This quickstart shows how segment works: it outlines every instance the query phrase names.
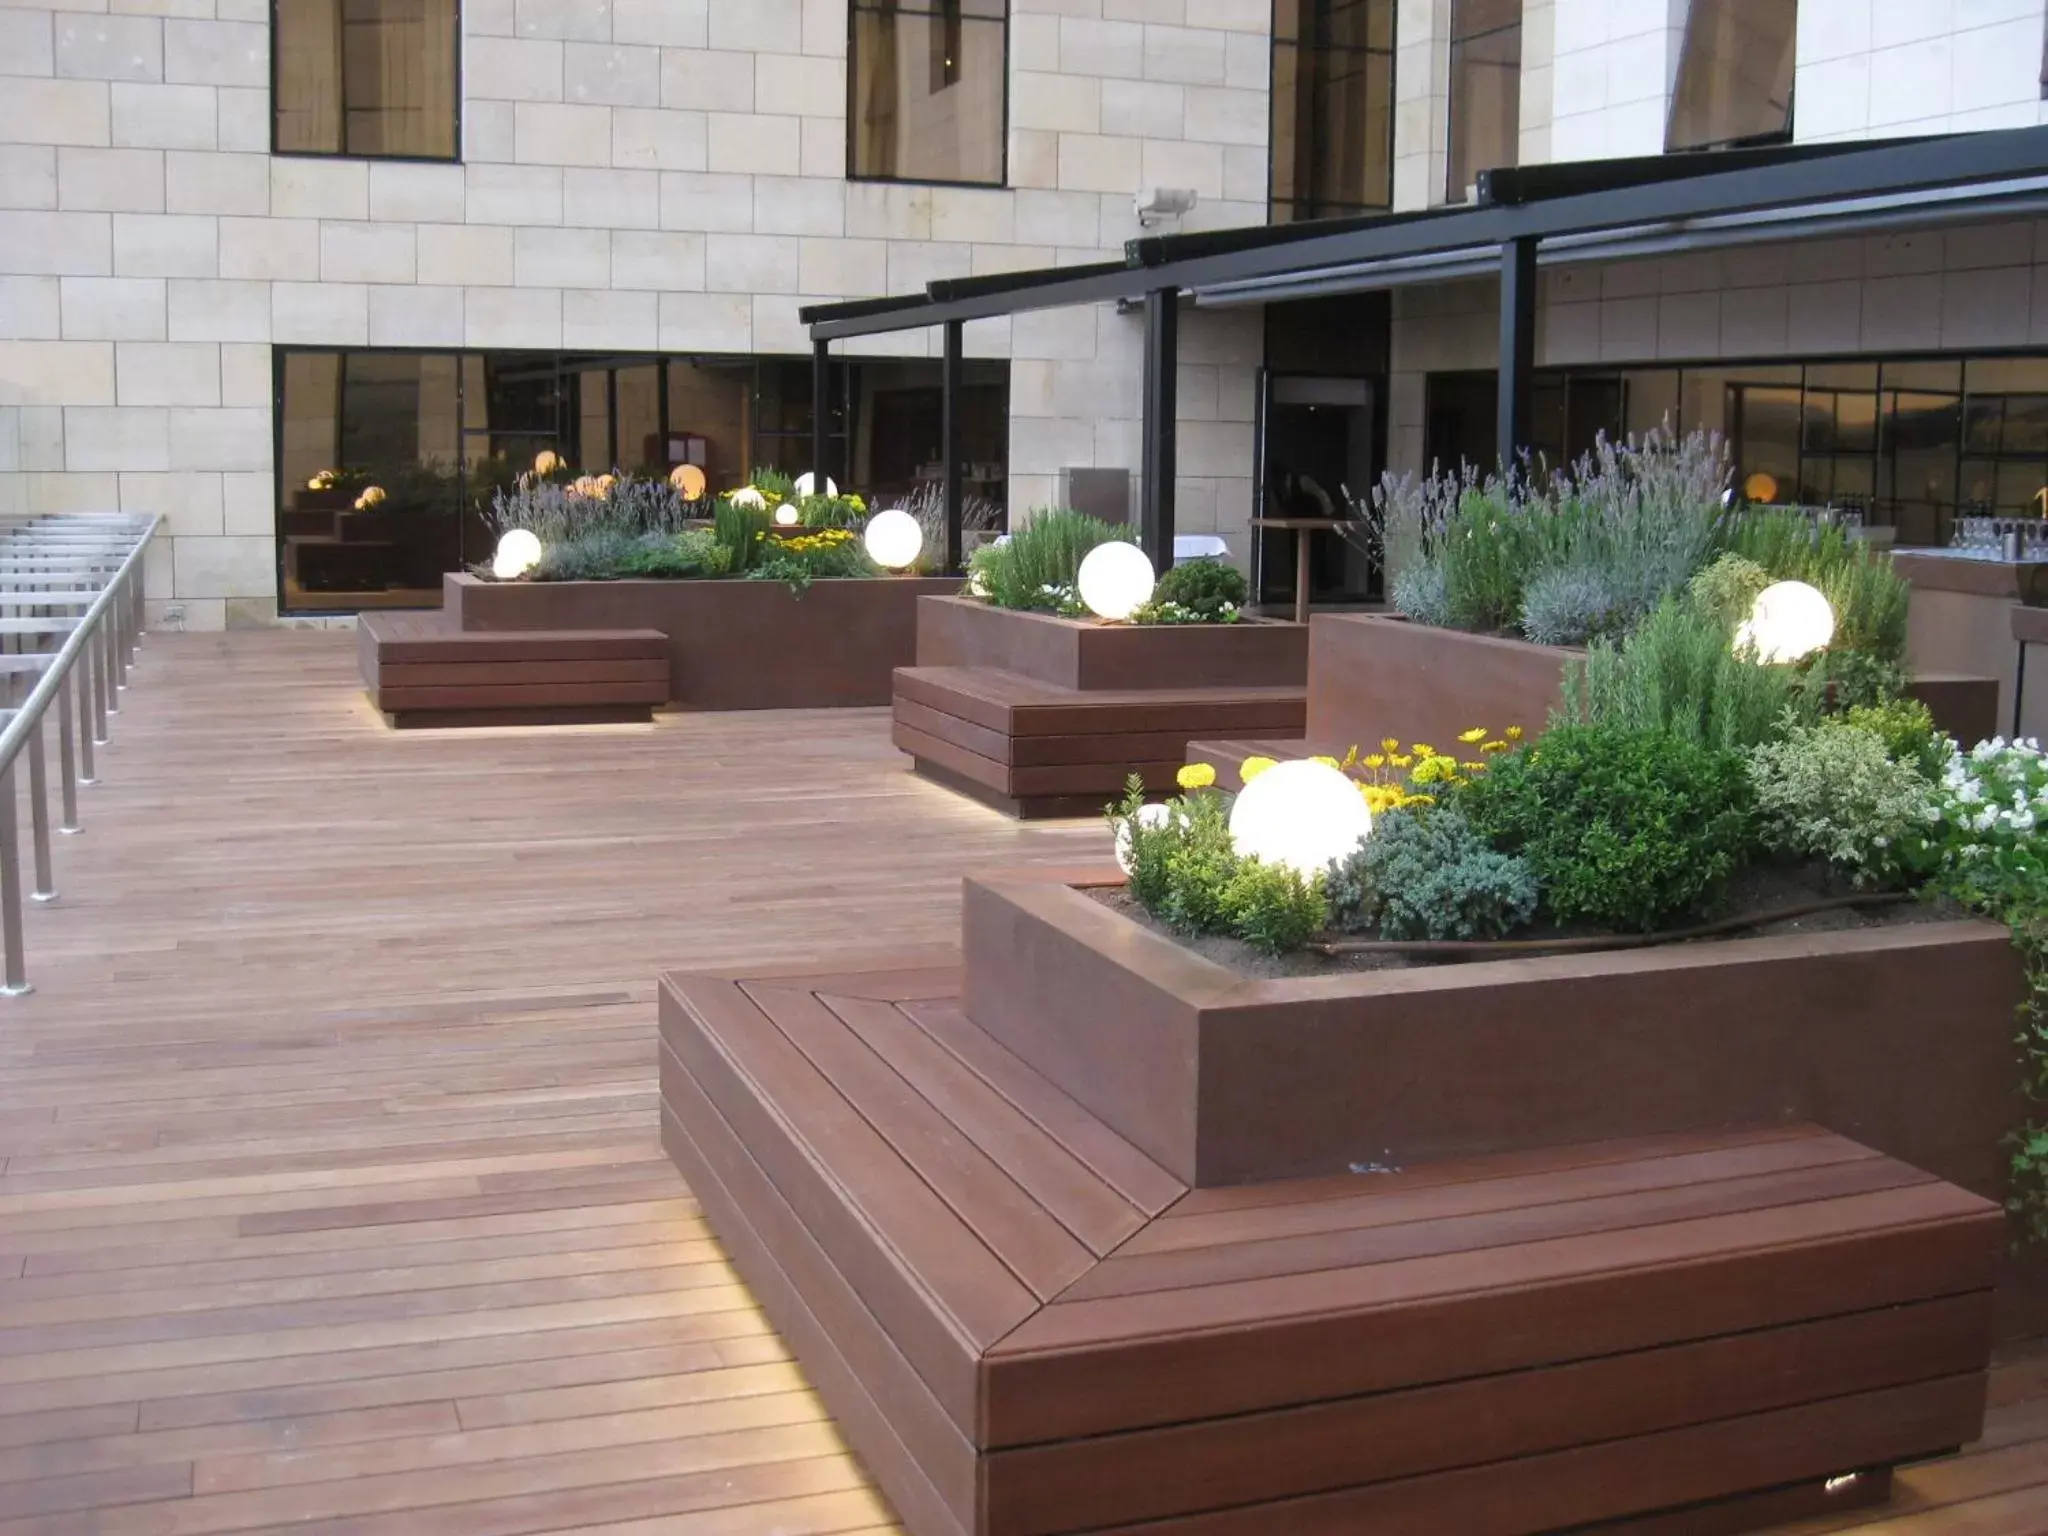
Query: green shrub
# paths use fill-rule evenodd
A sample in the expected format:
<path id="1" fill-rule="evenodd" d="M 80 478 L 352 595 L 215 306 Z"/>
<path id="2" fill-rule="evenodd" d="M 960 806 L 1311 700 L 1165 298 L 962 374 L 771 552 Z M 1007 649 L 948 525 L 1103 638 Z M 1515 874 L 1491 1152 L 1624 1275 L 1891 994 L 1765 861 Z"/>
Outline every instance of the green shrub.
<path id="1" fill-rule="evenodd" d="M 1689 584 L 1688 595 L 1693 605 L 1712 620 L 1732 639 L 1739 625 L 1750 617 L 1757 596 L 1773 581 L 1768 571 L 1744 555 L 1730 552 L 1723 554 L 1695 575 Z"/>
<path id="2" fill-rule="evenodd" d="M 617 579 L 641 546 L 633 535 L 612 528 L 604 527 L 563 537 L 545 545 L 541 559 L 529 573 L 528 579 L 537 582 Z"/>
<path id="3" fill-rule="evenodd" d="M 734 575 L 745 574 L 764 553 L 762 546 L 771 523 L 772 513 L 766 508 L 736 505 L 728 498 L 721 497 L 714 505 L 713 532 L 717 541 L 727 552 L 727 570 Z"/>
<path id="4" fill-rule="evenodd" d="M 1533 550 L 1529 524 L 1501 487 L 1467 491 L 1438 537 L 1437 563 L 1442 572 L 1446 600 L 1453 623 L 1467 630 L 1490 633 L 1508 629 L 1519 617 Z"/>
<path id="5" fill-rule="evenodd" d="M 1902 666 L 1869 653 L 1831 646 L 1810 658 L 1800 666 L 1805 686 L 1822 712 L 1841 712 L 1852 708 L 1879 706 L 1904 696 L 1908 681 Z"/>
<path id="6" fill-rule="evenodd" d="M 1646 731 L 1664 731 L 1695 743 L 1721 750 L 1741 750 L 1781 735 L 1788 723 L 1814 718 L 1819 703 L 1793 668 L 1762 666 L 1736 656 L 1720 624 L 1691 605 L 1668 599 L 1620 644 L 1594 641 L 1584 659 L 1567 664 L 1560 721 Z"/>
<path id="7" fill-rule="evenodd" d="M 773 466 L 764 466 L 755 470 L 749 480 L 749 484 L 762 493 L 771 510 L 782 502 L 789 501 L 795 498 L 795 478 Z"/>
<path id="8" fill-rule="evenodd" d="M 1949 760 L 1952 743 L 1937 727 L 1928 706 L 1916 699 L 1896 698 L 1877 704 L 1852 706 L 1841 717 L 1843 724 L 1871 732 L 1883 742 L 1889 758 L 1916 766 L 1930 781 L 1939 777 Z"/>
<path id="9" fill-rule="evenodd" d="M 1887 662 L 1902 661 L 1911 586 L 1893 570 L 1889 555 L 1863 541 L 1850 538 L 1841 526 L 1799 511 L 1769 510 L 1748 512 L 1732 522 L 1727 547 L 1763 568 L 1773 581 L 1794 580 L 1810 583 L 1826 596 L 1837 618 L 1833 649 L 1861 652 Z"/>
<path id="10" fill-rule="evenodd" d="M 1248 585 L 1241 571 L 1219 559 L 1203 558 L 1177 563 L 1160 576 L 1151 599 L 1133 615 L 1133 622 L 1142 624 L 1226 623 L 1236 621 L 1248 598 Z"/>
<path id="11" fill-rule="evenodd" d="M 974 554 L 970 566 L 975 588 L 994 606 L 1035 611 L 1061 611 L 1060 594 L 1073 589 L 1081 562 L 1090 551 L 1102 543 L 1133 538 L 1135 532 L 1127 526 L 1109 524 L 1069 509 L 1035 511 L 1028 525 L 1010 535 L 1004 543 L 988 545 Z"/>
<path id="12" fill-rule="evenodd" d="M 1389 939 L 1470 940 L 1499 938 L 1530 921 L 1539 900 L 1538 882 L 1525 860 L 1494 851 L 1454 806 L 1389 810 L 1376 820 L 1370 837 L 1352 855 L 1333 866 L 1325 883 L 1332 927 L 1349 931 L 1377 931 Z"/>
<path id="13" fill-rule="evenodd" d="M 1500 851 L 1525 857 L 1542 890 L 1544 906 L 1562 923 L 1589 923 L 1603 929 L 1650 931 L 1708 907 L 1750 852 L 1753 840 L 1751 787 L 1744 757 L 1665 730 L 1604 724 L 1558 726 L 1535 746 L 1497 758 L 1491 770 L 1461 790 L 1457 801 L 1475 829 Z"/>
<path id="14" fill-rule="evenodd" d="M 1524 593 L 1520 621 L 1521 632 L 1534 643 L 1559 646 L 1582 646 L 1594 638 L 1617 635 L 1639 616 L 1611 574 L 1587 566 L 1559 566 L 1540 571 L 1529 582 Z"/>
<path id="15" fill-rule="evenodd" d="M 1418 562 L 1397 570 L 1388 587 L 1388 599 L 1395 611 L 1416 622 L 1435 627 L 1450 627 L 1451 612 L 1442 568 L 1432 563 Z"/>
<path id="16" fill-rule="evenodd" d="M 1225 921 L 1232 935 L 1263 954 L 1280 955 L 1300 949 L 1327 924 L 1328 912 L 1322 889 L 1322 879 L 1306 880 L 1291 867 L 1241 859 L 1220 893 Z"/>
<path id="17" fill-rule="evenodd" d="M 690 529 L 668 538 L 644 539 L 637 543 L 621 562 L 617 574 L 626 577 L 683 579 L 716 577 L 726 573 L 730 558 L 729 552 L 709 530 Z"/>
<path id="18" fill-rule="evenodd" d="M 1822 859 L 1842 870 L 1858 885 L 1889 884 L 1900 876 L 1909 839 L 1926 831 L 1931 786 L 1914 763 L 1894 760 L 1883 738 L 1875 732 L 1836 719 L 1793 730 L 1781 741 L 1755 747 L 1747 757 L 1761 843 L 1770 850 L 1793 857 Z"/>

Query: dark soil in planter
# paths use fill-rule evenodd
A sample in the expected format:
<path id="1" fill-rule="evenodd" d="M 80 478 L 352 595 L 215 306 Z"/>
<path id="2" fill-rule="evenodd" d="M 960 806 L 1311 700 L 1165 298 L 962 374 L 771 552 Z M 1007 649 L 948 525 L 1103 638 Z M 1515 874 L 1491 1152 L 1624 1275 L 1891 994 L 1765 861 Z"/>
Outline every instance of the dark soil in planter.
<path id="1" fill-rule="evenodd" d="M 1474 945 L 1469 953 L 1410 954 L 1382 952 L 1330 955 L 1308 950 L 1270 957 L 1232 937 L 1216 935 L 1188 936 L 1172 930 L 1142 909 L 1123 886 L 1087 888 L 1092 899 L 1209 960 L 1251 980 L 1308 977 L 1495 960 L 1511 957 L 1492 946 Z M 1947 899 L 1925 899 L 1864 908 L 1839 907 L 1737 929 L 1709 937 L 1672 942 L 1713 943 L 1731 939 L 1857 930 L 1956 920 L 1969 914 Z M 1785 867 L 1761 865 L 1742 872 L 1730 884 L 1720 907 L 1705 922 L 1762 915 L 1853 892 L 1819 865 Z M 1545 939 L 1568 940 L 1594 936 L 1599 930 L 1538 923 L 1509 936 L 1516 941 L 1535 941 L 1537 945 L 1513 957 L 1534 958 L 1553 952 L 1539 946 Z M 1333 939 L 1371 939 L 1374 934 L 1332 935 Z"/>

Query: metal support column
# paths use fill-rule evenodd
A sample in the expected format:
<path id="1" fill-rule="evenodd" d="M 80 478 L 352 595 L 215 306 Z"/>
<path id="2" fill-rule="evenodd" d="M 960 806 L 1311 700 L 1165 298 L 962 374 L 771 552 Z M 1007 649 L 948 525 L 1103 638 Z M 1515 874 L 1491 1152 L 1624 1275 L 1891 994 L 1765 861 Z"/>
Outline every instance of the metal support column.
<path id="1" fill-rule="evenodd" d="M 0 995 L 19 996 L 33 991 L 27 979 L 23 924 L 16 772 L 11 761 L 0 772 L 0 948 L 4 948 L 4 984 L 0 984 Z"/>
<path id="2" fill-rule="evenodd" d="M 1140 541 L 1157 570 L 1164 571 L 1172 565 L 1174 540 L 1177 413 L 1177 359 L 1178 289 L 1149 290 L 1145 305 Z"/>
<path id="3" fill-rule="evenodd" d="M 829 341 L 816 341 L 813 346 L 812 406 L 813 410 L 813 426 L 810 467 L 814 477 L 814 486 L 819 495 L 824 492 L 827 480 L 831 478 L 828 462 L 830 453 L 829 378 Z"/>
<path id="4" fill-rule="evenodd" d="M 964 368 L 963 350 L 964 322 L 950 321 L 944 327 L 941 442 L 944 504 L 944 572 L 955 575 L 962 569 L 963 541 L 963 490 L 960 434 L 961 396 Z"/>
<path id="5" fill-rule="evenodd" d="M 1525 236 L 1504 241 L 1501 248 L 1500 309 L 1501 320 L 1497 407 L 1497 448 L 1501 473 L 1508 474 L 1518 463 L 1521 450 L 1528 446 L 1532 378 L 1534 370 L 1537 275 L 1537 241 Z"/>

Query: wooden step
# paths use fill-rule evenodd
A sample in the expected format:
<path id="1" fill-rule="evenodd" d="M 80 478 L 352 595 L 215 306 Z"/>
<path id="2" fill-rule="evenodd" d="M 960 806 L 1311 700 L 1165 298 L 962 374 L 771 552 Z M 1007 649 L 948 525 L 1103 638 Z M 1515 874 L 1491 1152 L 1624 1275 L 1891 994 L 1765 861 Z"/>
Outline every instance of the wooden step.
<path id="1" fill-rule="evenodd" d="M 359 618 L 359 659 L 373 703 L 398 726 L 529 723 L 576 723 L 646 719 L 669 695 L 668 637 L 652 629 L 462 632 L 440 613 L 369 613 Z"/>
<path id="2" fill-rule="evenodd" d="M 1191 737 L 1212 733 L 1299 732 L 1305 717 L 1305 691 L 1291 686 L 1126 690 L 1076 690 L 1000 670 L 980 668 L 899 668 L 895 674 L 894 741 L 912 757 L 919 771 L 1016 815 L 1095 814 L 1137 774 L 1153 794 L 1171 790 Z"/>
<path id="3" fill-rule="evenodd" d="M 1698 1509 L 1787 1519 L 1882 1494 L 1889 1466 L 1959 1447 L 1981 1431 L 1999 1211 L 1991 1204 L 1821 1129 L 1797 1126 L 1569 1148 L 1329 1179 L 1189 1191 L 978 1030 L 954 1001 L 955 970 L 879 960 L 873 973 L 670 975 L 661 984 L 663 1139 L 741 1271 L 915 1536 L 1057 1536 L 1137 1527 L 1149 1533 L 1427 1531 L 1513 1536 Z"/>

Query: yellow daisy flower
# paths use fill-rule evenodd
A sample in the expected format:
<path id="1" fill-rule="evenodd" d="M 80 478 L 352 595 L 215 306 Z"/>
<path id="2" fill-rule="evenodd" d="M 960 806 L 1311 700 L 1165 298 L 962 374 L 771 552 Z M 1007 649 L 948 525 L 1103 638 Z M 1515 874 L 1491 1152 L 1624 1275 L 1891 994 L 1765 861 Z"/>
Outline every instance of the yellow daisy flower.
<path id="1" fill-rule="evenodd" d="M 1412 755 L 1396 753 L 1388 758 L 1390 766 L 1398 770 L 1408 770 L 1413 764 L 1415 759 Z"/>
<path id="2" fill-rule="evenodd" d="M 1242 783 L 1248 784 L 1260 774 L 1277 765 L 1273 758 L 1262 756 L 1253 756 L 1245 759 L 1240 767 L 1240 777 Z"/>
<path id="3" fill-rule="evenodd" d="M 1485 740 L 1488 735 L 1487 728 L 1479 727 L 1460 733 L 1458 740 L 1466 744 L 1476 744 Z"/>
<path id="4" fill-rule="evenodd" d="M 1417 742 L 1411 746 L 1410 751 L 1414 757 L 1425 759 L 1439 755 L 1432 745 Z"/>
<path id="5" fill-rule="evenodd" d="M 1481 743 L 1481 752 L 1491 754 L 1495 754 L 1509 750 L 1509 741 L 1495 739 Z"/>
<path id="6" fill-rule="evenodd" d="M 1361 765 L 1370 770 L 1379 770 L 1385 767 L 1387 762 L 1387 756 L 1383 753 L 1375 753 L 1366 756 L 1360 760 Z"/>
<path id="7" fill-rule="evenodd" d="M 1383 751 L 1390 754 L 1399 752 L 1400 746 L 1398 739 L 1389 737 L 1382 739 L 1380 745 Z"/>
<path id="8" fill-rule="evenodd" d="M 1521 740 L 1524 734 L 1523 728 L 1517 725 L 1506 728 L 1504 735 L 1511 742 Z"/>

